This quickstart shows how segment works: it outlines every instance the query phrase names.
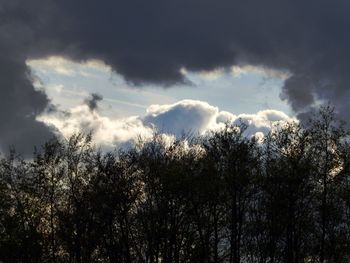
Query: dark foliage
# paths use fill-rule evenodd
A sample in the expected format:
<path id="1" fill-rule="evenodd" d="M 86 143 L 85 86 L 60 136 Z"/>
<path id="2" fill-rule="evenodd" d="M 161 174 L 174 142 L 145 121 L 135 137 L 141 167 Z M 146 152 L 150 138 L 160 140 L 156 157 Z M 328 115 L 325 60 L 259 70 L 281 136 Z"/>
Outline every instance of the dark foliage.
<path id="1" fill-rule="evenodd" d="M 245 126 L 235 127 L 229 126 L 208 136 L 191 141 L 181 140 L 169 143 L 156 134 L 151 141 L 141 143 L 132 149 L 116 153 L 101 153 L 93 148 L 90 136 L 76 135 L 67 141 L 51 140 L 35 153 L 33 160 L 25 161 L 13 154 L 0 161 L 0 262 L 230 262 L 234 263 L 243 262 L 350 262 L 350 149 L 348 133 L 342 124 L 335 119 L 331 108 L 325 108 L 306 125 L 292 123 L 278 126 L 262 141 L 244 136 Z"/>

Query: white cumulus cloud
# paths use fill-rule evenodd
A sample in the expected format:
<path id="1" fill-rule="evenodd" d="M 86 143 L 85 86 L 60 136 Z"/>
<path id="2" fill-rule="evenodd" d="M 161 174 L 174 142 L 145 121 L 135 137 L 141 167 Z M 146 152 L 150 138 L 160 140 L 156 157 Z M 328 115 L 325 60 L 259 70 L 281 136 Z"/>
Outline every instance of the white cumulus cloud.
<path id="1" fill-rule="evenodd" d="M 147 110 L 147 114 L 143 118 L 144 124 L 148 126 L 150 125 L 155 127 L 158 132 L 174 134 L 178 136 L 189 133 L 197 134 L 201 134 L 207 130 L 210 129 L 216 128 L 216 118 L 219 113 L 219 109 L 206 103 L 206 102 L 194 100 L 183 100 L 173 104 L 159 105 L 151 105 Z"/>
<path id="2" fill-rule="evenodd" d="M 220 111 L 218 107 L 214 107 L 206 102 L 195 100 L 182 100 L 173 104 L 157 105 L 150 105 L 143 116 L 134 116 L 126 118 L 113 118 L 104 116 L 97 110 L 92 110 L 85 104 L 75 107 L 64 113 L 52 113 L 41 116 L 40 120 L 54 126 L 63 136 L 68 137 L 77 132 L 92 133 L 96 144 L 105 149 L 109 150 L 127 143 L 131 143 L 139 138 L 150 139 L 155 131 L 171 138 L 189 134 L 198 135 L 202 135 L 208 132 L 223 128 L 226 123 L 238 124 L 242 122 L 248 125 L 246 132 L 246 136 L 256 136 L 260 138 L 270 130 L 273 125 L 279 122 L 286 122 L 295 120 L 282 112 L 275 110 L 268 110 L 260 111 L 255 114 L 242 114 L 238 115 L 225 111 Z"/>
<path id="3" fill-rule="evenodd" d="M 92 133 L 94 142 L 104 150 L 111 150 L 114 148 L 118 147 L 122 144 L 131 142 L 140 138 L 147 139 L 153 136 L 153 129 L 144 125 L 141 119 L 137 116 L 132 116 L 128 118 L 113 119 L 102 115 L 96 111 L 91 111 L 88 105 L 84 104 L 71 109 L 65 113 L 57 112 L 59 113 L 52 113 L 41 116 L 39 119 L 44 122 L 55 127 L 64 137 L 68 138 L 75 133 L 82 132 L 86 134 Z"/>

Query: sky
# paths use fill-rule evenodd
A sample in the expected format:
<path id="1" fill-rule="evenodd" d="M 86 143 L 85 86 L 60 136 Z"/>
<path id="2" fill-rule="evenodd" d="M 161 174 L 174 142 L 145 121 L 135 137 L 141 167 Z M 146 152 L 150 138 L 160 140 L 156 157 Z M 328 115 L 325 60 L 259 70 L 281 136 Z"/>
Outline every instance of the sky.
<path id="1" fill-rule="evenodd" d="M 239 123 L 239 119 L 244 119 L 250 126 L 247 132 L 248 136 L 267 134 L 274 122 L 292 120 L 293 113 L 286 101 L 280 99 L 280 89 L 288 75 L 286 72 L 273 71 L 252 66 L 240 67 L 233 67 L 228 71 L 221 70 L 197 72 L 182 71 L 191 83 L 182 83 L 172 87 L 161 87 L 149 84 L 141 87 L 131 85 L 109 67 L 101 61 L 88 61 L 79 63 L 60 57 L 49 57 L 44 59 L 28 60 L 27 64 L 36 80 L 34 84 L 35 88 L 44 90 L 51 102 L 56 107 L 56 111 L 46 111 L 37 118 L 57 129 L 60 134 L 67 138 L 77 132 L 93 133 L 93 137 L 98 146 L 106 150 L 113 150 L 137 141 L 141 135 L 144 139 L 152 138 L 154 132 L 164 133 L 171 138 L 179 138 L 185 134 L 200 135 L 223 128 L 227 121 Z"/>
<path id="2" fill-rule="evenodd" d="M 309 0 L 250 0 L 246 1 L 226 0 L 217 1 L 205 0 L 149 1 L 45 0 L 0 0 L 0 122 L 0 151 L 5 152 L 13 146 L 24 155 L 32 154 L 34 147 L 55 136 L 66 137 L 77 131 L 92 132 L 96 143 L 107 149 L 129 144 L 140 135 L 148 137 L 155 131 L 172 136 L 188 133 L 201 134 L 221 128 L 225 122 L 237 123 L 240 118 L 251 126 L 247 132 L 249 136 L 263 136 L 276 122 L 301 119 L 319 107 L 331 103 L 340 119 L 349 120 L 348 112 L 350 96 L 348 85 L 350 62 L 350 38 L 347 33 L 350 25 L 350 2 L 343 0 Z"/>
<path id="3" fill-rule="evenodd" d="M 51 57 L 46 59 L 30 60 L 26 62 L 40 82 L 35 86 L 45 90 L 52 102 L 64 109 L 72 107 L 93 93 L 100 94 L 103 98 L 102 105 L 108 115 L 113 112 L 113 116 L 125 117 L 131 115 L 140 115 L 144 113 L 146 108 L 152 104 L 167 104 L 186 99 L 199 100 L 205 101 L 212 105 L 217 106 L 221 109 L 237 113 L 255 113 L 266 108 L 280 110 L 292 115 L 291 109 L 288 104 L 280 98 L 280 90 L 286 77 L 286 73 L 270 72 L 262 68 L 246 67 L 234 67 L 228 72 L 217 70 L 209 72 L 184 72 L 192 84 L 179 84 L 174 87 L 159 87 L 151 84 L 141 87 L 130 85 L 118 74 L 114 72 L 102 62 L 88 62 L 80 64 L 60 57 Z"/>

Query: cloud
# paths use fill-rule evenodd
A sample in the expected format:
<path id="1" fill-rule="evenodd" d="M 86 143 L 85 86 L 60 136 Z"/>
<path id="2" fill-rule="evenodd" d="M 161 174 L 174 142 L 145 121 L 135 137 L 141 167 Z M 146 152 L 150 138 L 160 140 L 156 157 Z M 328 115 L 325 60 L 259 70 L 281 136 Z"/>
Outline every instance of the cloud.
<path id="1" fill-rule="evenodd" d="M 152 105 L 147 109 L 147 113 L 143 120 L 146 125 L 154 125 L 158 132 L 174 134 L 178 136 L 185 135 L 186 133 L 201 134 L 208 129 L 216 125 L 216 118 L 219 113 L 218 108 L 212 106 L 205 102 L 193 100 L 183 100 L 174 104 L 158 105 Z"/>
<path id="2" fill-rule="evenodd" d="M 102 115 L 96 111 L 91 111 L 88 105 L 84 104 L 83 105 L 77 106 L 64 113 L 57 112 L 50 114 L 44 114 L 38 118 L 47 124 L 55 127 L 58 131 L 57 135 L 67 138 L 76 133 L 82 132 L 86 134 L 90 133 L 93 135 L 94 143 L 104 150 L 112 150 L 121 146 L 122 145 L 131 143 L 136 141 L 140 138 L 147 139 L 152 137 L 153 133 L 152 128 L 144 125 L 141 119 L 137 116 L 119 119 L 113 119 Z"/>
<path id="3" fill-rule="evenodd" d="M 249 65 L 245 65 L 241 66 L 237 65 L 238 66 L 232 66 L 231 68 L 231 72 L 234 77 L 241 77 L 242 75 L 251 74 L 256 74 L 264 76 L 268 78 L 275 78 L 285 80 L 292 76 L 289 72 L 282 70 L 278 70 L 276 69 L 259 66 Z"/>
<path id="4" fill-rule="evenodd" d="M 238 115 L 236 119 L 233 120 L 233 123 L 237 124 L 243 123 L 247 125 L 247 129 L 245 133 L 248 136 L 253 136 L 260 137 L 264 134 L 266 134 L 272 129 L 274 125 L 294 121 L 296 121 L 296 119 L 288 116 L 288 115 L 280 111 L 268 109 L 270 110 L 266 110 L 260 111 L 255 114 L 242 114 Z"/>
<path id="5" fill-rule="evenodd" d="M 200 76 L 207 80 L 215 80 L 221 77 L 225 74 L 225 70 L 221 69 L 213 69 L 215 70 L 207 71 L 202 71 L 200 72 Z"/>
<path id="6" fill-rule="evenodd" d="M 92 59 L 78 63 L 63 57 L 59 56 L 50 56 L 46 58 L 34 59 L 30 59 L 26 60 L 26 64 L 32 68 L 34 68 L 39 71 L 46 73 L 53 72 L 59 75 L 70 76 L 75 76 L 79 75 L 85 77 L 91 77 L 92 75 L 89 71 L 110 72 L 111 68 L 109 67 L 101 61 Z"/>
<path id="7" fill-rule="evenodd" d="M 294 120 L 282 112 L 273 110 L 269 110 L 261 111 L 255 114 L 245 114 L 235 115 L 229 112 L 221 111 L 217 108 L 203 101 L 191 100 L 183 100 L 173 104 L 159 105 L 152 105 L 148 107 L 144 116 L 134 116 L 127 118 L 115 119 L 103 116 L 97 110 L 91 111 L 88 105 L 84 104 L 73 108 L 66 114 L 56 112 L 41 116 L 40 120 L 57 128 L 58 131 L 66 137 L 78 132 L 92 133 L 96 144 L 102 147 L 103 149 L 108 150 L 135 142 L 140 138 L 147 140 L 151 138 L 155 132 L 162 134 L 166 140 L 171 141 L 175 138 L 180 138 L 184 135 L 203 135 L 209 132 L 221 129 L 228 123 L 238 124 L 242 122 L 248 125 L 246 136 L 254 136 L 261 137 L 269 131 L 273 125 L 279 122 L 286 122 Z"/>
<path id="8" fill-rule="evenodd" d="M 27 61 L 55 56 L 62 57 L 81 63 L 91 60 L 101 61 L 120 74 L 128 81 L 135 84 L 154 83 L 164 86 L 188 82 L 181 69 L 198 72 L 211 72 L 217 69 L 228 69 L 234 66 L 243 67 L 248 65 L 290 73 L 284 84 L 281 98 L 286 99 L 297 113 L 307 111 L 317 103 L 330 101 L 334 105 L 342 117 L 349 120 L 348 111 L 350 104 L 349 76 L 348 71 L 350 67 L 350 38 L 347 33 L 350 25 L 350 2 L 342 0 L 312 0 L 308 1 L 294 0 L 251 0 L 247 1 L 225 0 L 219 2 L 210 0 L 189 0 L 166 1 L 162 0 L 142 1 L 133 1 L 107 0 L 102 2 L 95 0 L 30 0 L 0 0 L 0 109 L 1 113 L 0 144 L 2 148 L 14 144 L 27 150 L 31 148 L 33 143 L 38 143 L 52 135 L 51 129 L 36 120 L 36 116 L 42 114 L 50 103 L 45 94 L 33 87 L 31 74 L 28 68 Z M 72 70 L 58 66 L 56 70 L 62 74 L 72 74 Z"/>
<path id="9" fill-rule="evenodd" d="M 54 136 L 52 130 L 42 122 L 37 120 L 36 116 L 49 108 L 49 99 L 42 90 L 34 89 L 32 83 L 33 79 L 30 77 L 30 73 L 24 65 L 16 60 L 16 56 L 13 57 L 0 59 L 0 144 L 0 152 L 7 152 L 11 147 L 15 147 L 17 152 L 22 153 L 26 156 L 30 154 L 34 151 L 34 146 L 38 146 Z M 0 46 L 0 58 L 2 51 Z M 0 32 L 1 35 L 1 27 Z"/>
<path id="10" fill-rule="evenodd" d="M 89 98 L 85 99 L 85 101 L 84 101 L 86 105 L 87 105 L 90 110 L 90 111 L 94 111 L 96 110 L 98 106 L 98 102 L 103 100 L 103 99 L 102 95 L 96 93 L 92 93 Z"/>
<path id="11" fill-rule="evenodd" d="M 291 0 L 243 1 L 223 1 L 219 3 L 210 0 L 178 1 L 166 2 L 158 0 L 142 3 L 131 1 L 105 1 L 102 6 L 97 0 L 86 0 L 67 1 L 58 1 L 52 11 L 52 21 L 48 21 L 45 27 L 40 28 L 44 42 L 53 43 L 54 50 L 79 61 L 94 58 L 100 59 L 122 75 L 129 81 L 138 84 L 153 82 L 167 85 L 186 81 L 180 69 L 185 68 L 189 71 L 198 71 L 210 78 L 219 76 L 217 70 L 234 67 L 234 72 L 250 70 L 261 73 L 261 68 L 269 76 L 277 76 L 287 79 L 282 90 L 282 97 L 288 101 L 297 113 L 310 109 L 318 100 L 329 100 L 338 107 L 340 111 L 345 112 L 349 105 L 350 97 L 348 86 L 349 81 L 347 71 L 349 67 L 350 39 L 346 34 L 350 21 L 347 11 L 350 6 L 348 1 L 336 0 L 331 2 L 326 0 L 298 1 Z M 65 14 L 64 21 L 56 19 L 60 14 Z M 56 28 L 56 34 L 46 34 Z"/>
<path id="12" fill-rule="evenodd" d="M 257 133 L 267 134 L 273 125 L 282 122 L 296 121 L 297 120 L 280 111 L 274 110 L 266 110 L 260 111 L 254 114 L 240 114 L 236 115 L 226 111 L 222 111 L 206 102 L 195 100 L 182 100 L 173 104 L 159 105 L 152 105 L 147 109 L 147 113 L 143 118 L 143 123 L 147 126 L 153 126 L 158 132 L 174 134 L 178 137 L 188 134 L 198 135 L 202 135 L 209 131 L 221 129 L 227 124 L 234 124 L 238 125 L 242 123 L 246 124 L 248 127 L 245 133 L 248 137 L 253 136 Z"/>

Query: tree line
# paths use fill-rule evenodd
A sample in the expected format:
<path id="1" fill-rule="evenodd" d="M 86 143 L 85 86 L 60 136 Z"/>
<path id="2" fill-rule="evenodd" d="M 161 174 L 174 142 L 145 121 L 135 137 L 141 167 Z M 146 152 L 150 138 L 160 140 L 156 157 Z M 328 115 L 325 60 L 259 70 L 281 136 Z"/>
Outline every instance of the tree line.
<path id="1" fill-rule="evenodd" d="M 220 262 L 243 263 L 350 262 L 350 157 L 349 132 L 344 124 L 336 119 L 330 107 L 323 109 L 306 124 L 290 123 L 277 126 L 263 139 L 249 138 L 245 136 L 246 125 L 228 125 L 223 129 L 201 137 L 168 141 L 156 134 L 152 140 L 142 142 L 127 150 L 104 153 L 94 147 L 90 136 L 80 134 L 72 136 L 69 140 L 52 139 L 35 152 L 32 159 L 25 160 L 13 152 L 0 160 L 0 262 L 184 262 L 216 263 Z"/>

